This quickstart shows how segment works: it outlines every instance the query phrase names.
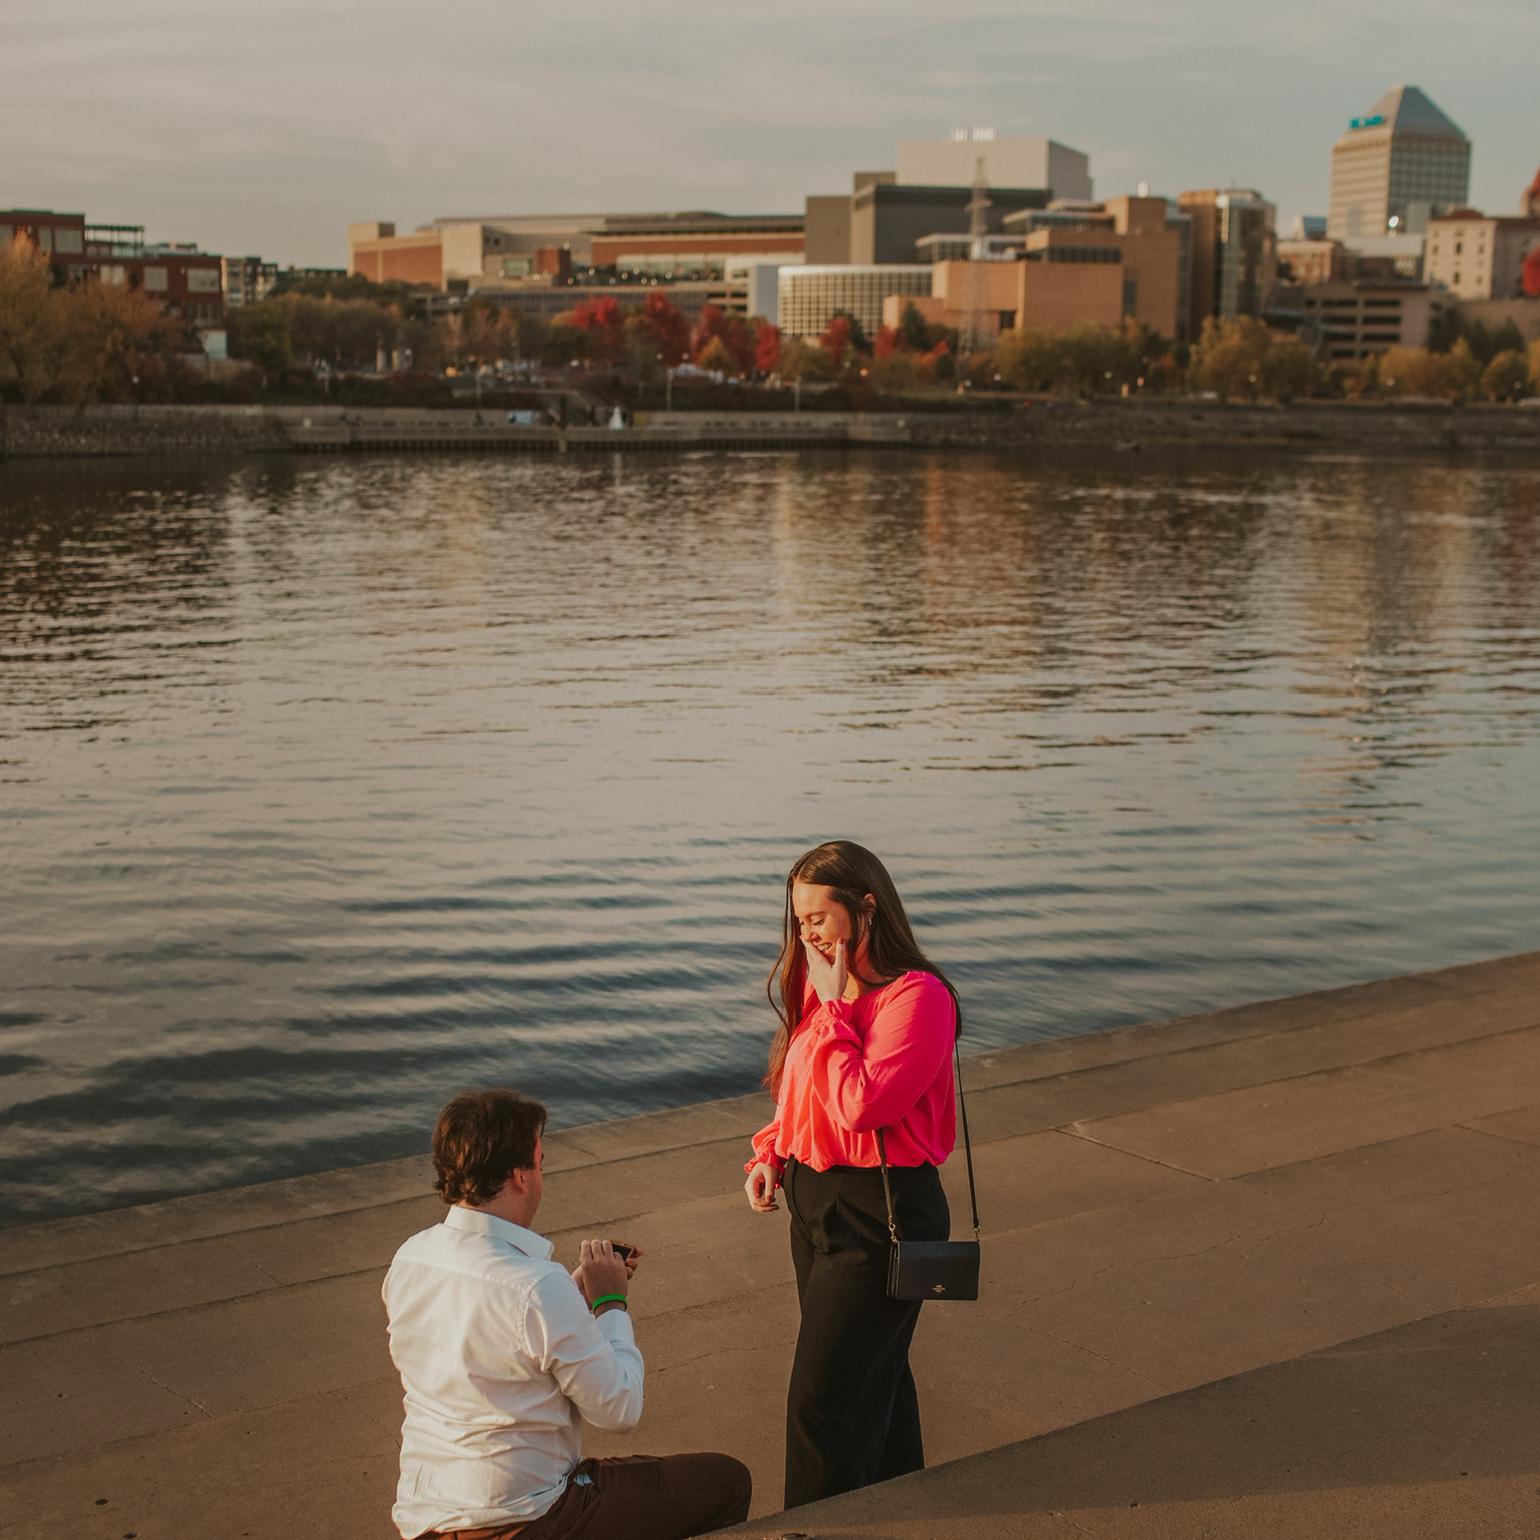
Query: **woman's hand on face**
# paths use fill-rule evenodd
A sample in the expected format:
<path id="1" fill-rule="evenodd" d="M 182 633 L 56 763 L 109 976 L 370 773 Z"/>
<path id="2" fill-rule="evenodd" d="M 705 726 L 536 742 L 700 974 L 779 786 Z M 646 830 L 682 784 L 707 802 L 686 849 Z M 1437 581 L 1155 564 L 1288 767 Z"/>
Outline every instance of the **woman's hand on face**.
<path id="1" fill-rule="evenodd" d="M 758 1212 L 775 1212 L 779 1206 L 774 1200 L 777 1184 L 776 1170 L 770 1164 L 762 1162 L 755 1165 L 745 1184 L 745 1189 L 751 1208 Z"/>
<path id="2" fill-rule="evenodd" d="M 810 943 L 803 942 L 807 965 L 808 977 L 820 1001 L 826 1004 L 843 998 L 849 979 L 846 943 L 841 940 L 836 942 L 832 962 Z"/>

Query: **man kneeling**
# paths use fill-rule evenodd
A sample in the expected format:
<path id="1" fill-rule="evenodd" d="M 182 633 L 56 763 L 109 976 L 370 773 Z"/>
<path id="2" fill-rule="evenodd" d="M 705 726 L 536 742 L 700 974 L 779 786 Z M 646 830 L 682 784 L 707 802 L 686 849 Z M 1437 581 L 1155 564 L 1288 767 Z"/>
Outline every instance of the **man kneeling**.
<path id="1" fill-rule="evenodd" d="M 544 1107 L 509 1091 L 462 1092 L 440 1114 L 432 1141 L 438 1193 L 450 1206 L 444 1220 L 402 1244 L 383 1283 L 392 1357 L 403 1381 L 405 1412 L 395 1522 L 405 1540 L 450 1535 L 459 1540 L 560 1540 L 564 1537 L 623 1535 L 629 1540 L 682 1540 L 745 1520 L 752 1492 L 749 1472 L 740 1462 L 719 1453 L 583 1461 L 580 1422 L 611 1432 L 629 1432 L 641 1419 L 644 1372 L 626 1305 L 639 1251 L 622 1257 L 608 1240 L 583 1241 L 579 1267 L 570 1275 L 552 1259 L 553 1245 L 530 1228 L 541 1200 Z"/>

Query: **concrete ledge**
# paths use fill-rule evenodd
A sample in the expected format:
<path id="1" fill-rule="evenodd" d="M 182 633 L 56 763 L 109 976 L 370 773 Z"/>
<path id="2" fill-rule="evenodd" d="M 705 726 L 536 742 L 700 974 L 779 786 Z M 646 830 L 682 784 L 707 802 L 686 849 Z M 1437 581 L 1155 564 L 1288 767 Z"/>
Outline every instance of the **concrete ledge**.
<path id="1" fill-rule="evenodd" d="M 966 1063 L 986 1229 L 985 1287 L 979 1304 L 927 1310 L 915 1348 L 934 1470 L 915 1482 L 943 1481 L 945 1463 L 1143 1407 L 1525 1290 L 1540 1280 L 1540 953 L 977 1057 Z M 220 1532 L 260 1539 L 324 1530 L 342 1539 L 388 1535 L 401 1396 L 385 1351 L 378 1281 L 397 1244 L 441 1213 L 420 1158 L 0 1232 L 0 1536 L 97 1539 L 207 1534 L 209 1491 L 220 1493 Z M 781 1412 L 796 1317 L 782 1216 L 750 1215 L 740 1194 L 746 1138 L 767 1112 L 763 1094 L 553 1133 L 542 1225 L 565 1257 L 591 1232 L 633 1239 L 649 1251 L 634 1303 L 649 1372 L 648 1413 L 636 1438 L 590 1437 L 590 1453 L 723 1447 L 752 1464 L 760 1514 L 779 1506 Z M 1021 1523 L 1062 1523 L 1053 1513 L 1021 1507 Z M 956 1211 L 962 1200 L 960 1161 L 946 1172 Z"/>

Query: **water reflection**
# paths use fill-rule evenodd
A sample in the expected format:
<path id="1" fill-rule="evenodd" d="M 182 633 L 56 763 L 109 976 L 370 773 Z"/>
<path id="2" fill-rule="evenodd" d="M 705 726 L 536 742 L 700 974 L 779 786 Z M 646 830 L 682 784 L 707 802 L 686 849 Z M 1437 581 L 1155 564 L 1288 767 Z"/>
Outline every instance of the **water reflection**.
<path id="1" fill-rule="evenodd" d="M 548 1097 L 564 1123 L 748 1089 L 761 1061 L 781 871 L 802 845 L 844 831 L 888 853 L 930 944 L 964 986 L 975 1047 L 1054 1036 L 1532 946 L 1540 657 L 1540 474 L 1506 467 L 1139 457 L 1114 463 L 772 454 L 573 462 L 383 459 L 0 467 L 0 764 L 8 880 L 0 900 L 0 1222 L 355 1162 L 420 1148 L 424 1118 L 460 1083 L 514 1080 Z"/>

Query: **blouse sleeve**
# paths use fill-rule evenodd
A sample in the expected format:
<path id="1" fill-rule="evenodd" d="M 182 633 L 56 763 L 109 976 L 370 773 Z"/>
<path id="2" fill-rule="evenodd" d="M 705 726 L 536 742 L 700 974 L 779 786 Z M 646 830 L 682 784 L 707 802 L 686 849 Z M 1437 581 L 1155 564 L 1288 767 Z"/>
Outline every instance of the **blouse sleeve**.
<path id="1" fill-rule="evenodd" d="M 931 974 L 914 973 L 887 987 L 864 1041 L 853 1027 L 849 1002 L 827 1003 L 815 1014 L 811 1044 L 811 1080 L 820 1099 L 836 1122 L 853 1133 L 882 1129 L 902 1120 L 932 1085 L 952 1052 L 956 1027 L 955 1005 L 947 988 Z"/>
<path id="2" fill-rule="evenodd" d="M 753 1152 L 752 1158 L 745 1164 L 745 1171 L 751 1173 L 758 1164 L 763 1163 L 772 1166 L 779 1180 L 784 1164 L 775 1148 L 781 1125 L 780 1105 L 770 1123 L 753 1136 L 752 1142 Z"/>

